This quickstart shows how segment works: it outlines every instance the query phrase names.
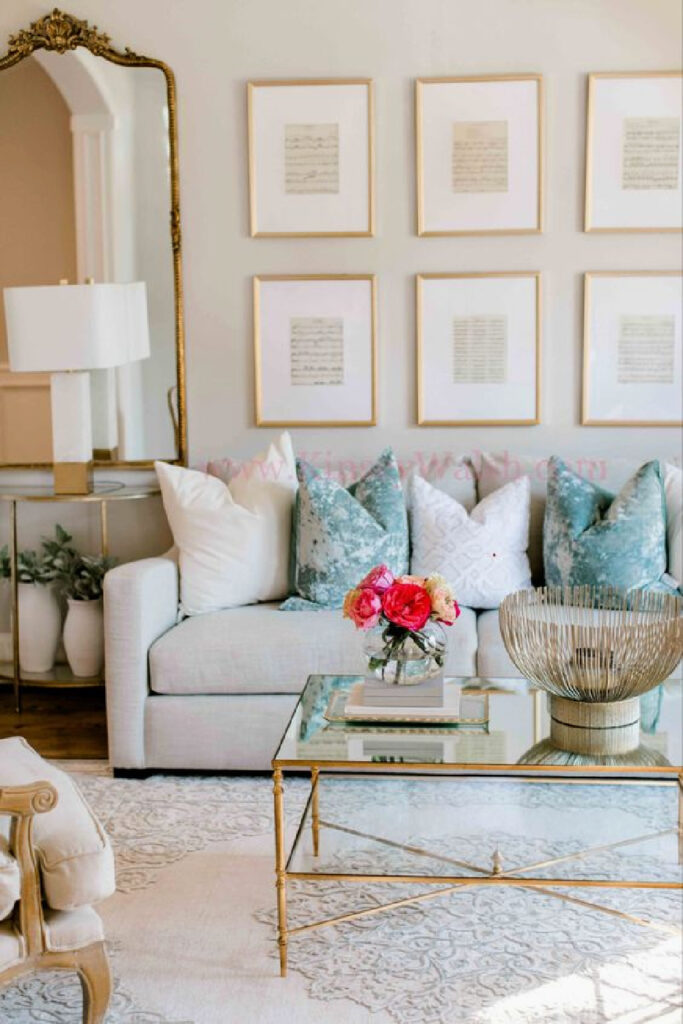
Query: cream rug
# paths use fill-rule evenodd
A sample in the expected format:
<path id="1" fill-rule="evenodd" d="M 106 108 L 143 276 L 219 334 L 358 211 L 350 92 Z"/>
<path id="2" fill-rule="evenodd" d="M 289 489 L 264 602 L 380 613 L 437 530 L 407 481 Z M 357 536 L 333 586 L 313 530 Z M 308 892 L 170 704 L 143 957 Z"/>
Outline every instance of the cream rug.
<path id="1" fill-rule="evenodd" d="M 658 924 L 654 928 L 532 890 L 474 887 L 429 901 L 305 934 L 290 941 L 290 974 L 285 981 L 278 978 L 274 934 L 272 793 L 270 779 L 157 777 L 144 781 L 116 780 L 77 772 L 74 776 L 111 835 L 118 856 L 118 893 L 101 907 L 116 981 L 107 1024 L 609 1024 L 681 1024 L 681 893 L 573 889 L 560 891 Z M 340 829 L 322 829 L 321 862 L 331 869 L 444 871 L 444 861 L 407 854 L 390 843 L 403 840 L 437 854 L 488 868 L 497 848 L 509 867 L 571 855 L 606 841 L 642 835 L 676 824 L 676 791 L 659 787 L 558 786 L 489 780 L 425 782 L 343 780 L 323 784 L 320 815 Z M 0 996 L 2 1024 L 77 1024 L 80 1020 L 80 987 L 69 975 L 45 974 L 12 986 Z M 399 898 L 421 887 L 331 883 L 289 885 L 291 925 Z M 572 860 L 572 870 L 586 877 L 605 877 L 616 870 L 624 877 L 671 878 L 676 868 L 675 838 L 670 836 Z M 290 832 L 306 795 L 302 779 L 285 785 Z M 382 836 L 384 844 L 351 834 L 343 828 Z M 537 868 L 549 877 L 560 868 Z"/>

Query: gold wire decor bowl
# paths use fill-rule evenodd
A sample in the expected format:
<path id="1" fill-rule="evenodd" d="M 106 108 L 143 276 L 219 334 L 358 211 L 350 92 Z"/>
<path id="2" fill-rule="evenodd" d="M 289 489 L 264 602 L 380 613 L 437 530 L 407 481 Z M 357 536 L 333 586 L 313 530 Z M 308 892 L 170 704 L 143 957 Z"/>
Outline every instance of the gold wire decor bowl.
<path id="1" fill-rule="evenodd" d="M 683 602 L 676 595 L 636 590 L 625 593 L 610 587 L 548 587 L 520 591 L 506 597 L 500 608 L 500 630 L 509 656 L 523 676 L 554 696 L 580 702 L 607 703 L 629 700 L 647 692 L 667 678 L 676 667 L 683 653 Z"/>

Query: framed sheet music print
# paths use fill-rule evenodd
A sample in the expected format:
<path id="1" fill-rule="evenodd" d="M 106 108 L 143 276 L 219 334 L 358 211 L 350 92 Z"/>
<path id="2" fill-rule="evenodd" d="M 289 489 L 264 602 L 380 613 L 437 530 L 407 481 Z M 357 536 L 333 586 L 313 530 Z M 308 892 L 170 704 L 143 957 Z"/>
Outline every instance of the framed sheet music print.
<path id="1" fill-rule="evenodd" d="M 681 330 L 683 314 L 683 277 L 680 271 L 643 271 L 639 272 L 598 272 L 585 274 L 584 321 L 584 354 L 582 420 L 583 425 L 624 426 L 683 426 L 683 387 Z"/>
<path id="2" fill-rule="evenodd" d="M 589 75 L 587 120 L 585 231 L 680 231 L 682 227 L 683 201 L 682 185 L 682 133 L 683 77 L 680 71 L 665 72 L 599 73 Z"/>
<path id="3" fill-rule="evenodd" d="M 424 274 L 417 276 L 417 400 L 419 425 L 448 426 L 475 425 L 532 425 L 540 422 L 540 324 L 541 280 L 538 272 L 502 272 L 498 273 Z"/>
<path id="4" fill-rule="evenodd" d="M 533 233 L 542 231 L 543 197 L 543 81 L 541 75 L 499 75 L 494 76 L 418 79 L 416 85 L 416 163 L 418 235 L 445 235 Z"/>
<path id="5" fill-rule="evenodd" d="M 374 189 L 373 94 L 372 81 L 365 79 L 256 81 L 248 83 L 249 178 L 251 235 L 255 237 L 368 236 L 374 234 Z"/>
<path id="6" fill-rule="evenodd" d="M 368 426 L 376 424 L 376 280 L 374 275 L 267 275 L 253 278 L 256 421 L 258 426 Z"/>

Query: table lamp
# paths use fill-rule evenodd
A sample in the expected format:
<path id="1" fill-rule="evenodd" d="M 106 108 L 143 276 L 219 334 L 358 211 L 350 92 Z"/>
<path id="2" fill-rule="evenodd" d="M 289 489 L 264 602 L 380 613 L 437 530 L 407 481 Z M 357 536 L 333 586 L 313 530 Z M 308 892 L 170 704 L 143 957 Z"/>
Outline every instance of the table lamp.
<path id="1" fill-rule="evenodd" d="M 16 372 L 51 372 L 51 395 L 54 483 L 55 493 L 82 494 L 91 492 L 93 451 L 89 370 L 118 367 L 150 356 L 146 287 L 142 282 L 127 284 L 89 284 L 4 288 L 4 297 L 10 370 Z"/>

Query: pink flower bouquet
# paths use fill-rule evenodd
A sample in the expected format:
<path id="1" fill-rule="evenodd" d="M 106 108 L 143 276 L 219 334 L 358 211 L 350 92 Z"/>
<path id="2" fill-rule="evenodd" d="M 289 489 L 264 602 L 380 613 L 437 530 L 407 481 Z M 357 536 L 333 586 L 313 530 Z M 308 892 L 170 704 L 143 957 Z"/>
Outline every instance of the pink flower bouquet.
<path id="1" fill-rule="evenodd" d="M 381 631 L 381 643 L 374 649 L 369 662 L 371 671 L 381 669 L 383 678 L 387 664 L 397 661 L 396 682 L 400 682 L 401 666 L 408 658 L 407 646 L 442 668 L 445 655 L 445 634 L 440 627 L 453 625 L 460 613 L 460 609 L 446 580 L 438 574 L 422 577 L 407 575 L 395 577 L 384 564 L 372 569 L 359 584 L 346 594 L 343 605 L 343 615 L 354 622 L 357 628 L 366 631 L 377 629 Z"/>

